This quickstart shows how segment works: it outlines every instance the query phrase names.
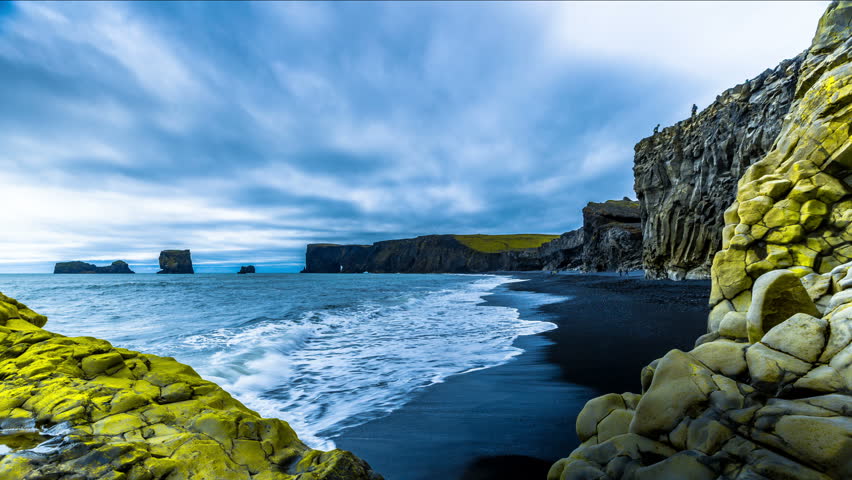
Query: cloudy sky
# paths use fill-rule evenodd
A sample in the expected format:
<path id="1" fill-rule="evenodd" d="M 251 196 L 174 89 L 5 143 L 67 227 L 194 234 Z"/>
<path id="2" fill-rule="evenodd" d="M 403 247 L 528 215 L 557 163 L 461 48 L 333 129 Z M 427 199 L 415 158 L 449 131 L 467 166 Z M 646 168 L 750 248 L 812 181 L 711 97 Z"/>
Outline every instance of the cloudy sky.
<path id="1" fill-rule="evenodd" d="M 632 196 L 632 146 L 660 123 L 664 126 L 686 117 L 693 102 L 706 107 L 718 93 L 807 48 L 825 2 L 729 3 L 277 3 L 0 3 L 0 195 L 5 206 L 0 239 L 0 272 L 50 272 L 54 261 L 125 259 L 140 272 L 155 271 L 158 252 L 165 248 L 191 248 L 199 271 L 231 270 L 231 264 L 253 263 L 265 270 L 297 271 L 303 266 L 305 245 L 312 242 L 361 243 L 433 233 L 559 233 L 578 227 L 585 202 Z"/>

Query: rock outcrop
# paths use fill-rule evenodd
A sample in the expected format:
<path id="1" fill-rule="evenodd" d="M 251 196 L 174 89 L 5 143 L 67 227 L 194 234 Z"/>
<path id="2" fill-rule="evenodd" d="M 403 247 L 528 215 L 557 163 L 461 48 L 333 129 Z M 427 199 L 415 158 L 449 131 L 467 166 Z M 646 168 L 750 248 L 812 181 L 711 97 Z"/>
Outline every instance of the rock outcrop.
<path id="1" fill-rule="evenodd" d="M 552 467 L 547 479 L 755 479 L 852 479 L 852 224 L 852 144 L 848 132 L 852 119 L 852 3 L 832 3 L 821 20 L 812 46 L 801 66 L 793 103 L 773 150 L 747 170 L 739 184 L 736 200 L 725 213 L 724 246 L 713 260 L 711 301 L 715 306 L 708 319 L 708 331 L 690 352 L 672 350 L 641 371 L 642 394 L 609 394 L 590 401 L 580 413 L 576 426 L 582 445 Z"/>
<path id="2" fill-rule="evenodd" d="M 24 305 L 0 294 L 0 478 L 22 480 L 53 479 L 100 480 L 322 480 L 381 480 L 364 461 L 345 451 L 320 452 L 304 446 L 286 422 L 260 417 L 213 383 L 202 379 L 193 369 L 172 359 L 114 347 L 108 342 L 89 337 L 65 337 L 42 329 L 48 319 L 32 311 Z"/>
<path id="3" fill-rule="evenodd" d="M 498 271 L 519 271 L 542 270 L 543 264 L 538 248 L 546 242 L 558 238 L 553 235 L 429 235 L 408 239 L 383 241 L 370 245 L 311 244 L 307 246 L 305 273 L 476 273 Z"/>
<path id="4" fill-rule="evenodd" d="M 721 248 L 722 230 L 724 226 L 723 212 L 735 199 L 737 182 L 748 167 L 765 156 L 780 132 L 782 120 L 790 108 L 804 54 L 784 61 L 745 83 L 725 91 L 705 110 L 641 141 L 635 146 L 634 187 L 641 205 L 643 236 L 643 267 L 648 278 L 708 278 L 713 255 Z"/>
<path id="5" fill-rule="evenodd" d="M 583 210 L 584 223 L 583 228 L 584 244 L 581 271 L 625 271 L 641 269 L 642 239 L 640 212 L 640 204 L 627 198 L 621 200 L 612 200 L 602 203 L 590 202 Z"/>
<path id="6" fill-rule="evenodd" d="M 583 210 L 584 223 L 582 228 L 565 233 L 560 236 L 531 234 L 511 235 L 431 235 L 407 239 L 378 242 L 372 245 L 311 244 L 307 246 L 305 273 L 476 273 L 500 271 L 569 270 L 592 271 L 627 271 L 641 268 L 642 236 L 638 202 L 626 198 L 600 203 L 591 202 Z"/>
<path id="7" fill-rule="evenodd" d="M 159 265 L 161 269 L 157 274 L 193 274 L 194 272 L 189 248 L 186 250 L 165 250 L 160 252 L 159 259 Z"/>
<path id="8" fill-rule="evenodd" d="M 55 263 L 54 274 L 131 274 L 136 273 L 130 269 L 127 263 L 121 260 L 117 260 L 108 266 L 99 267 L 93 264 L 80 261 L 62 262 Z"/>
<path id="9" fill-rule="evenodd" d="M 241 274 L 252 274 L 256 273 L 256 269 L 255 269 L 254 265 L 250 265 L 246 266 L 242 266 L 238 272 L 236 273 Z"/>

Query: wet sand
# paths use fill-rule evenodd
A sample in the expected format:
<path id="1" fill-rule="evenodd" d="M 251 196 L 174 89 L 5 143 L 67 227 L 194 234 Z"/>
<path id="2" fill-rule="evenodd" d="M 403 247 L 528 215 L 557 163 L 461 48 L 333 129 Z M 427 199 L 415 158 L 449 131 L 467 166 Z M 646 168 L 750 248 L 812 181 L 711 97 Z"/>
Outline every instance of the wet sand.
<path id="1" fill-rule="evenodd" d="M 500 366 L 451 377 L 444 382 L 424 388 L 410 403 L 386 416 L 346 431 L 334 440 L 338 447 L 356 452 L 389 480 L 415 480 L 544 479 L 549 466 L 577 446 L 574 424 L 578 413 L 587 400 L 607 392 L 639 391 L 640 368 L 674 348 L 690 349 L 695 339 L 705 331 L 709 281 L 673 282 L 600 275 L 551 275 L 543 273 L 511 274 L 526 281 L 499 286 L 485 304 L 517 307 L 523 319 L 553 321 L 559 328 L 537 335 L 521 337 L 514 344 L 525 352 Z M 541 305 L 548 295 L 569 297 L 555 303 Z"/>

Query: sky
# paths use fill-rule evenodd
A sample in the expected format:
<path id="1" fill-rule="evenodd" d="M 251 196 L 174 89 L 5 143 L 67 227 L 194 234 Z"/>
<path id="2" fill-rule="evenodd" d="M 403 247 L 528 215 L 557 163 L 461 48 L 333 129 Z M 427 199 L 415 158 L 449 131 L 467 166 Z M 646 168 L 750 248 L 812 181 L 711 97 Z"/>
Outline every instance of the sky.
<path id="1" fill-rule="evenodd" d="M 101 264 L 124 258 L 138 272 L 155 272 L 160 249 L 190 248 L 198 272 L 232 271 L 237 265 L 254 263 L 261 272 L 301 270 L 308 242 L 359 243 L 437 233 L 562 233 L 582 225 L 581 209 L 587 202 L 634 196 L 632 172 L 634 143 L 651 134 L 655 124 L 669 125 L 687 117 L 693 103 L 705 108 L 719 93 L 806 49 L 827 2 L 523 2 L 370 3 L 226 2 L 41 3 L 0 1 L 0 198 L 4 207 L 0 245 L 0 272 L 50 272 L 56 261 L 83 260 Z"/>

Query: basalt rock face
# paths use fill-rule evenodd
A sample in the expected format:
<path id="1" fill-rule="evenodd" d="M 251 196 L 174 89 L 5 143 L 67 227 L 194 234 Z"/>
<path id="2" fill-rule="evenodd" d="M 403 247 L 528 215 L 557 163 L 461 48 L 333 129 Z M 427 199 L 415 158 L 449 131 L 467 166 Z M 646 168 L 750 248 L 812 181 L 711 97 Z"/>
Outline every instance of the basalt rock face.
<path id="1" fill-rule="evenodd" d="M 99 267 L 95 265 L 79 261 L 63 262 L 55 263 L 54 274 L 131 274 L 136 273 L 131 270 L 126 262 L 119 260 L 108 266 Z"/>
<path id="2" fill-rule="evenodd" d="M 832 3 L 821 20 L 812 46 L 801 67 L 793 103 L 776 143 L 764 159 L 752 165 L 739 182 L 736 200 L 725 213 L 724 245 L 713 261 L 711 303 L 715 305 L 708 319 L 709 333 L 699 338 L 691 352 L 673 350 L 641 371 L 642 394 L 610 394 L 589 401 L 578 417 L 576 429 L 582 445 L 552 467 L 547 479 L 717 479 L 764 480 L 787 479 L 852 479 L 852 187 L 852 142 L 848 133 L 852 118 L 852 3 Z"/>
<path id="3" fill-rule="evenodd" d="M 193 274 L 194 271 L 191 259 L 190 250 L 165 250 L 160 253 L 159 260 L 159 265 L 161 269 L 157 274 Z"/>
<path id="4" fill-rule="evenodd" d="M 242 266 L 238 272 L 236 273 L 241 274 L 252 274 L 256 273 L 256 269 L 253 265 L 249 265 L 247 266 Z"/>
<path id="5" fill-rule="evenodd" d="M 642 265 L 641 259 L 642 249 L 642 234 L 639 203 L 627 198 L 621 200 L 612 200 L 602 203 L 589 203 L 583 210 L 583 236 L 582 271 L 626 271 L 640 269 Z"/>
<path id="6" fill-rule="evenodd" d="M 193 369 L 172 359 L 114 347 L 108 342 L 88 337 L 65 337 L 42 329 L 47 319 L 15 300 L 0 294 L 0 479 L 151 480 L 271 480 L 322 479 L 381 480 L 364 461 L 345 451 L 320 452 L 306 447 L 285 421 L 260 417 L 215 384 L 201 378 Z"/>
<path id="7" fill-rule="evenodd" d="M 569 270 L 592 271 L 627 271 L 641 268 L 641 250 L 642 238 L 638 202 L 625 199 L 589 204 L 583 209 L 584 224 L 582 228 L 558 236 L 514 235 L 500 236 L 432 235 L 406 239 L 378 242 L 372 245 L 310 244 L 307 248 L 305 273 L 476 273 L 500 271 Z M 493 246 L 502 242 L 503 237 L 535 242 L 538 246 L 527 248 L 513 248 L 510 242 L 503 251 Z M 472 241 L 475 247 L 480 239 L 485 246 L 480 249 L 473 248 L 464 241 Z M 546 237 L 549 241 L 535 241 L 534 237 Z"/>
<path id="8" fill-rule="evenodd" d="M 748 167 L 765 156 L 772 146 L 780 131 L 783 118 L 789 112 L 804 54 L 782 62 L 774 69 L 768 69 L 754 79 L 723 92 L 709 107 L 691 118 L 680 122 L 640 141 L 635 147 L 634 185 L 641 207 L 644 243 L 643 264 L 648 278 L 708 278 L 713 256 L 721 247 L 723 212 L 735 199 L 737 182 Z"/>
<path id="9" fill-rule="evenodd" d="M 583 268 L 584 233 L 583 227 L 564 233 L 558 238 L 547 243 L 538 248 L 536 253 L 542 260 L 543 266 L 543 270 L 551 271 L 572 270 L 580 270 Z"/>
<path id="10" fill-rule="evenodd" d="M 408 239 L 383 241 L 370 245 L 352 245 L 312 244 L 307 246 L 305 273 L 476 273 L 496 271 L 518 271 L 541 270 L 543 265 L 536 248 L 490 253 L 477 251 L 463 244 L 453 235 L 429 235 Z"/>

